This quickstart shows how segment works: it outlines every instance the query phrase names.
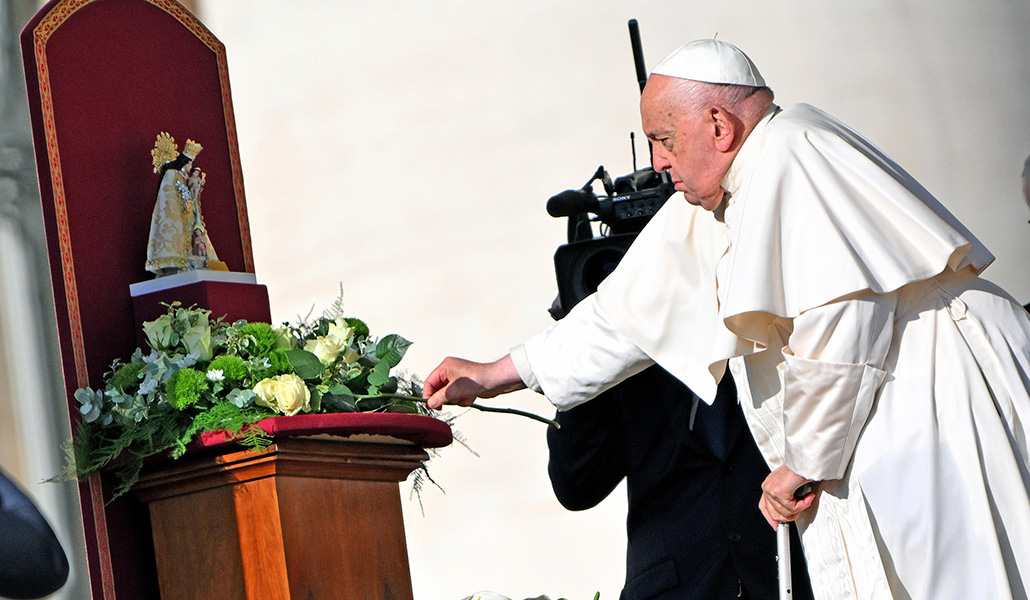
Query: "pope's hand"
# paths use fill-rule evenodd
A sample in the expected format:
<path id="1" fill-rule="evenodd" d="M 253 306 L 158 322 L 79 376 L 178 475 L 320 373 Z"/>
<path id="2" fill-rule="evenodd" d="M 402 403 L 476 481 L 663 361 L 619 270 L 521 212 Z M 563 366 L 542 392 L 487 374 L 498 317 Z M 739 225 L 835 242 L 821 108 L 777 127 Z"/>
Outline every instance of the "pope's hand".
<path id="1" fill-rule="evenodd" d="M 445 404 L 470 405 L 478 398 L 489 398 L 526 387 L 514 366 L 510 354 L 492 363 L 478 363 L 452 357 L 447 358 L 429 374 L 425 382 L 423 395 L 429 408 L 438 409 Z"/>
<path id="2" fill-rule="evenodd" d="M 785 466 L 780 466 L 769 474 L 762 485 L 762 496 L 758 506 L 774 530 L 779 522 L 794 521 L 800 513 L 811 505 L 815 497 L 814 493 L 809 493 L 799 500 L 795 500 L 794 495 L 797 489 L 810 481 L 792 471 Z"/>

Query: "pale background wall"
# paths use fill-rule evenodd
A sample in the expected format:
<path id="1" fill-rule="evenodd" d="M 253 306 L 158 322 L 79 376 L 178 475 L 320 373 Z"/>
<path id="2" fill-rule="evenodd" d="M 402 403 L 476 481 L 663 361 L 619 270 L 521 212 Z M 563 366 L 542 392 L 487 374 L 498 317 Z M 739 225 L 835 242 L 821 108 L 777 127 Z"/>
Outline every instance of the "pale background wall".
<path id="1" fill-rule="evenodd" d="M 564 235 L 564 225 L 543 211 L 548 196 L 584 182 L 600 163 L 617 176 L 631 171 L 628 132 L 639 129 L 636 86 L 626 22 L 638 18 L 648 67 L 681 43 L 716 33 L 750 53 L 784 104 L 808 101 L 844 119 L 884 148 L 951 207 L 1000 257 L 990 274 L 1020 298 L 1030 299 L 1030 286 L 1019 268 L 1028 255 L 1026 212 L 1019 195 L 1022 163 L 1030 149 L 1029 54 L 1030 9 L 1025 2 L 935 3 L 880 1 L 850 4 L 805 1 L 782 10 L 767 2 L 710 3 L 529 0 L 517 3 L 418 2 L 289 3 L 220 0 L 202 5 L 202 17 L 227 46 L 260 282 L 269 284 L 274 318 L 287 319 L 330 301 L 342 281 L 348 309 L 380 333 L 399 332 L 416 342 L 405 363 L 424 376 L 448 353 L 488 361 L 550 322 L 545 310 L 556 292 L 551 257 Z M 547 480 L 543 426 L 516 418 L 474 413 L 458 421 L 480 458 L 451 447 L 430 468 L 447 493 L 425 493 L 425 517 L 409 502 L 406 520 L 416 598 L 450 600 L 486 588 L 517 598 L 539 594 L 616 598 L 624 573 L 624 493 L 621 489 L 600 508 L 583 514 L 568 514 L 553 500 Z M 545 400 L 526 392 L 513 401 L 523 408 L 549 413 Z"/>
<path id="2" fill-rule="evenodd" d="M 491 361 L 550 322 L 546 309 L 556 293 L 551 256 L 565 236 L 564 222 L 548 217 L 543 207 L 550 194 L 582 185 L 600 163 L 617 176 L 631 171 L 628 132 L 639 129 L 636 82 L 625 22 L 638 18 L 648 67 L 684 41 L 715 34 L 742 47 L 756 61 L 782 105 L 808 101 L 844 119 L 892 155 L 968 224 L 999 257 L 987 274 L 1022 300 L 1030 300 L 1030 285 L 1021 268 L 1030 251 L 1019 177 L 1030 146 L 1029 6 L 1024 0 L 962 1 L 873 0 L 850 4 L 808 0 L 781 4 L 758 0 L 703 4 L 664 1 L 586 0 L 336 2 L 252 0 L 202 2 L 198 14 L 227 47 L 259 281 L 269 286 L 274 320 L 285 320 L 328 306 L 342 284 L 349 313 L 362 318 L 379 334 L 397 332 L 416 342 L 404 364 L 423 377 L 447 354 Z M 429 466 L 447 494 L 431 489 L 424 493 L 425 517 L 414 500 L 407 503 L 405 516 L 415 596 L 421 600 L 455 600 L 485 588 L 516 598 L 537 595 L 616 599 L 624 573 L 624 493 L 621 488 L 598 509 L 575 515 L 562 510 L 549 492 L 543 425 L 510 416 L 467 413 L 457 423 L 480 457 L 453 446 Z M 526 391 L 510 399 L 521 408 L 549 414 L 547 401 Z"/>

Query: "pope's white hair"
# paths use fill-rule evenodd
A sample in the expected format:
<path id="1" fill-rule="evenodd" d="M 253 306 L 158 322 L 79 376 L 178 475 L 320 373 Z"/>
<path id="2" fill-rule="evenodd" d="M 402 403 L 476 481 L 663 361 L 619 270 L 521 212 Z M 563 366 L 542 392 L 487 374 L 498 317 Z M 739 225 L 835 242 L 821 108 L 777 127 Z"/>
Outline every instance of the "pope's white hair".
<path id="1" fill-rule="evenodd" d="M 675 103 L 680 107 L 692 112 L 702 111 L 711 106 L 720 106 L 735 114 L 745 122 L 750 123 L 757 122 L 774 97 L 772 90 L 764 86 L 748 86 L 729 84 L 716 84 L 676 78 L 669 88 Z"/>

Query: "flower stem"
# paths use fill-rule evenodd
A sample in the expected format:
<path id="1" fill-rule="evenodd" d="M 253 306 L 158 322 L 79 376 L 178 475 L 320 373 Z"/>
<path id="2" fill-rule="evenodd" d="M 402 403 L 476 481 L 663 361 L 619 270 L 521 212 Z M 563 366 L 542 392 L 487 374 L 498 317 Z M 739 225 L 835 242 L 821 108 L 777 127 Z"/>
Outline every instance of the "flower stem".
<path id="1" fill-rule="evenodd" d="M 485 406 L 477 404 L 473 404 L 469 407 L 485 412 L 512 414 L 521 416 L 552 426 L 556 428 L 560 428 L 560 424 L 553 420 L 528 412 L 512 408 L 502 408 Z M 389 394 L 355 395 L 356 400 L 379 398 L 387 398 L 424 403 L 427 401 L 424 398 L 399 394 L 387 393 Z"/>
<path id="2" fill-rule="evenodd" d="M 511 408 L 506 408 L 490 407 L 472 403 L 471 408 L 486 412 L 513 414 L 526 417 L 554 427 L 559 430 L 561 426 L 559 423 L 553 420 L 532 413 Z"/>

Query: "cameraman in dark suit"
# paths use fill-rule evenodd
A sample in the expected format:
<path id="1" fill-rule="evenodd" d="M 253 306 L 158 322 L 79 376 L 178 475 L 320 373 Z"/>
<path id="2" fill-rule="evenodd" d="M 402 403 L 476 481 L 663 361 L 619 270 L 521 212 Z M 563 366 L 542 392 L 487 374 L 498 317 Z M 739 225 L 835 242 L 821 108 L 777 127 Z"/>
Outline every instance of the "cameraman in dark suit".
<path id="1" fill-rule="evenodd" d="M 626 582 L 620 600 L 664 599 L 668 600 L 777 599 L 778 591 L 775 532 L 755 508 L 761 495 L 761 483 L 770 472 L 747 429 L 731 376 L 724 377 L 713 406 L 700 402 L 689 389 L 660 367 L 654 366 L 587 403 L 556 415 L 561 428 L 548 428 L 549 474 L 556 497 L 569 510 L 584 510 L 599 504 L 625 477 L 628 496 Z M 797 533 L 791 528 L 794 597 L 799 600 L 813 598 Z"/>

